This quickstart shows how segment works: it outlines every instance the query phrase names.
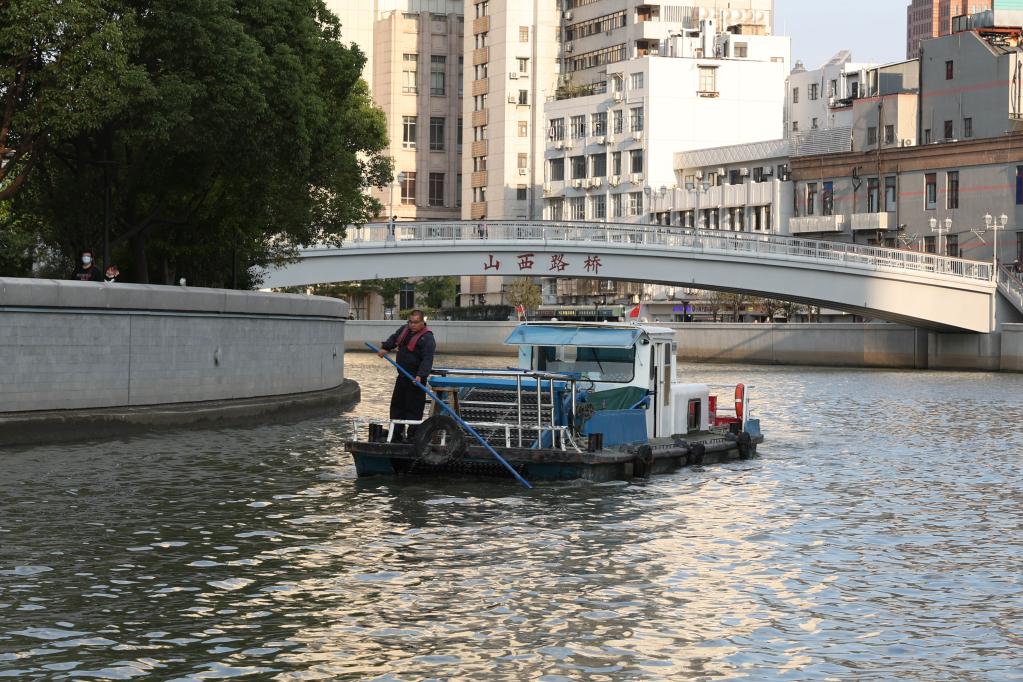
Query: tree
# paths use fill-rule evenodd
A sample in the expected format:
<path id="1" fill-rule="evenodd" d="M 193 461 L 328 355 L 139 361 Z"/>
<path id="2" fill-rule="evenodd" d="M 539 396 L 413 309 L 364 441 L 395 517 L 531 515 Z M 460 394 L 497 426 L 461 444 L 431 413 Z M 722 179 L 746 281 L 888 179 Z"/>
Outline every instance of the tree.
<path id="1" fill-rule="evenodd" d="M 514 278 L 507 288 L 507 300 L 514 306 L 521 306 L 526 310 L 535 310 L 542 304 L 542 296 L 541 287 L 530 278 L 526 277 Z"/>
<path id="2" fill-rule="evenodd" d="M 739 321 L 741 313 L 749 303 L 751 298 L 748 294 L 727 292 L 715 291 L 709 300 L 714 308 L 715 321 L 717 321 L 718 312 L 723 309 L 731 312 L 732 321 L 737 322 Z"/>
<path id="3" fill-rule="evenodd" d="M 97 130 L 112 116 L 123 109 L 128 94 L 143 82 L 143 71 L 139 65 L 130 63 L 129 55 L 138 43 L 139 36 L 134 13 L 117 0 L 4 0 L 0 7 L 0 162 L 0 200 L 12 197 L 21 189 L 38 163 L 57 145 L 79 134 Z"/>
<path id="4" fill-rule="evenodd" d="M 440 308 L 446 301 L 453 301 L 456 294 L 457 288 L 458 278 L 449 276 L 444 277 L 423 277 L 416 285 L 417 291 L 423 295 L 423 302 L 427 307 L 434 308 Z"/>
<path id="5" fill-rule="evenodd" d="M 30 217 L 45 240 L 67 254 L 101 243 L 104 194 L 108 187 L 113 218 L 111 244 L 120 262 L 131 264 L 137 281 L 173 282 L 181 275 L 196 285 L 248 285 L 249 266 L 279 263 L 293 256 L 296 248 L 314 243 L 340 244 L 347 225 L 366 222 L 380 207 L 364 190 L 390 180 L 391 164 L 382 154 L 387 142 L 383 113 L 373 105 L 360 74 L 365 58 L 355 46 L 341 45 L 339 20 L 318 0 L 120 0 L 124 13 L 135 17 L 136 38 L 128 53 L 129 67 L 142 78 L 116 97 L 118 103 L 100 122 L 62 140 L 38 159 L 31 183 L 18 193 L 12 210 Z M 78 4 L 100 4 L 103 0 L 78 0 Z"/>

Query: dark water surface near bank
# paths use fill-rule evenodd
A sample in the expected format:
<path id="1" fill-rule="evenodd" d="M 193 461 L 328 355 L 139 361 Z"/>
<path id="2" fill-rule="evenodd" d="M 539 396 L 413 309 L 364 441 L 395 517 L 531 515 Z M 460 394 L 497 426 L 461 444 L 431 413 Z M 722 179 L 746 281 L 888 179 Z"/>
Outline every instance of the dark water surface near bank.
<path id="1" fill-rule="evenodd" d="M 1011 375 L 706 366 L 685 368 L 695 382 L 749 382 L 768 440 L 753 461 L 686 470 L 643 483 L 603 485 L 551 484 L 526 492 L 510 482 L 358 480 L 342 444 L 351 434 L 350 416 L 385 412 L 394 371 L 369 354 L 348 354 L 347 375 L 361 383 L 363 400 L 349 415 L 294 424 L 167 433 L 59 447 L 0 448 L 0 674 L 18 678 L 207 679 L 241 676 L 287 679 L 669 680 L 692 679 L 1023 680 L 1023 377 Z M 505 366 L 509 358 L 444 358 L 440 364 Z"/>

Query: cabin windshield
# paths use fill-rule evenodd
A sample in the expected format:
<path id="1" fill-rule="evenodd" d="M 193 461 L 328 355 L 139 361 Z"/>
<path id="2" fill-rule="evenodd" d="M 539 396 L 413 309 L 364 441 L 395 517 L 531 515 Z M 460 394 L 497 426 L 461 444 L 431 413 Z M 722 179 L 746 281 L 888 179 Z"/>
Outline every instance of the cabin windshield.
<path id="1" fill-rule="evenodd" d="M 628 383 L 634 379 L 635 348 L 576 347 L 572 346 L 540 346 L 535 348 L 536 370 L 557 373 L 578 373 L 582 378 L 594 381 Z"/>

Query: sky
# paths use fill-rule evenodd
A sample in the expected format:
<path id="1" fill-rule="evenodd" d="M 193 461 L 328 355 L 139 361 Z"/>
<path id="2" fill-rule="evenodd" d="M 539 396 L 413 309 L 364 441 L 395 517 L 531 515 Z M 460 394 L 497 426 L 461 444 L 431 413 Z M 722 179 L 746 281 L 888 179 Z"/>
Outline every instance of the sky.
<path id="1" fill-rule="evenodd" d="M 775 0 L 775 35 L 788 35 L 792 40 L 792 65 L 799 59 L 808 70 L 815 69 L 827 62 L 834 54 L 843 49 L 850 49 L 854 62 L 872 62 L 882 64 L 906 59 L 906 9 L 910 0 Z"/>

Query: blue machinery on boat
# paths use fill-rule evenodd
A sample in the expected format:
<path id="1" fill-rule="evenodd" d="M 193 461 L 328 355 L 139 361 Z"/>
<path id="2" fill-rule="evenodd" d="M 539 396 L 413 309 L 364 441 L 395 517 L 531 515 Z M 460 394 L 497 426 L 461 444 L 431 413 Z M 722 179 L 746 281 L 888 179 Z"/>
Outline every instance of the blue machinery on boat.
<path id="1" fill-rule="evenodd" d="M 429 396 L 433 400 L 435 405 L 439 405 L 450 416 L 465 430 L 471 435 L 506 469 L 527 489 L 534 487 L 523 477 L 470 425 L 466 422 L 444 401 L 439 399 L 425 384 L 415 381 L 415 377 L 389 357 L 381 356 Z M 379 348 L 366 341 L 366 346 L 375 353 L 379 353 Z"/>

